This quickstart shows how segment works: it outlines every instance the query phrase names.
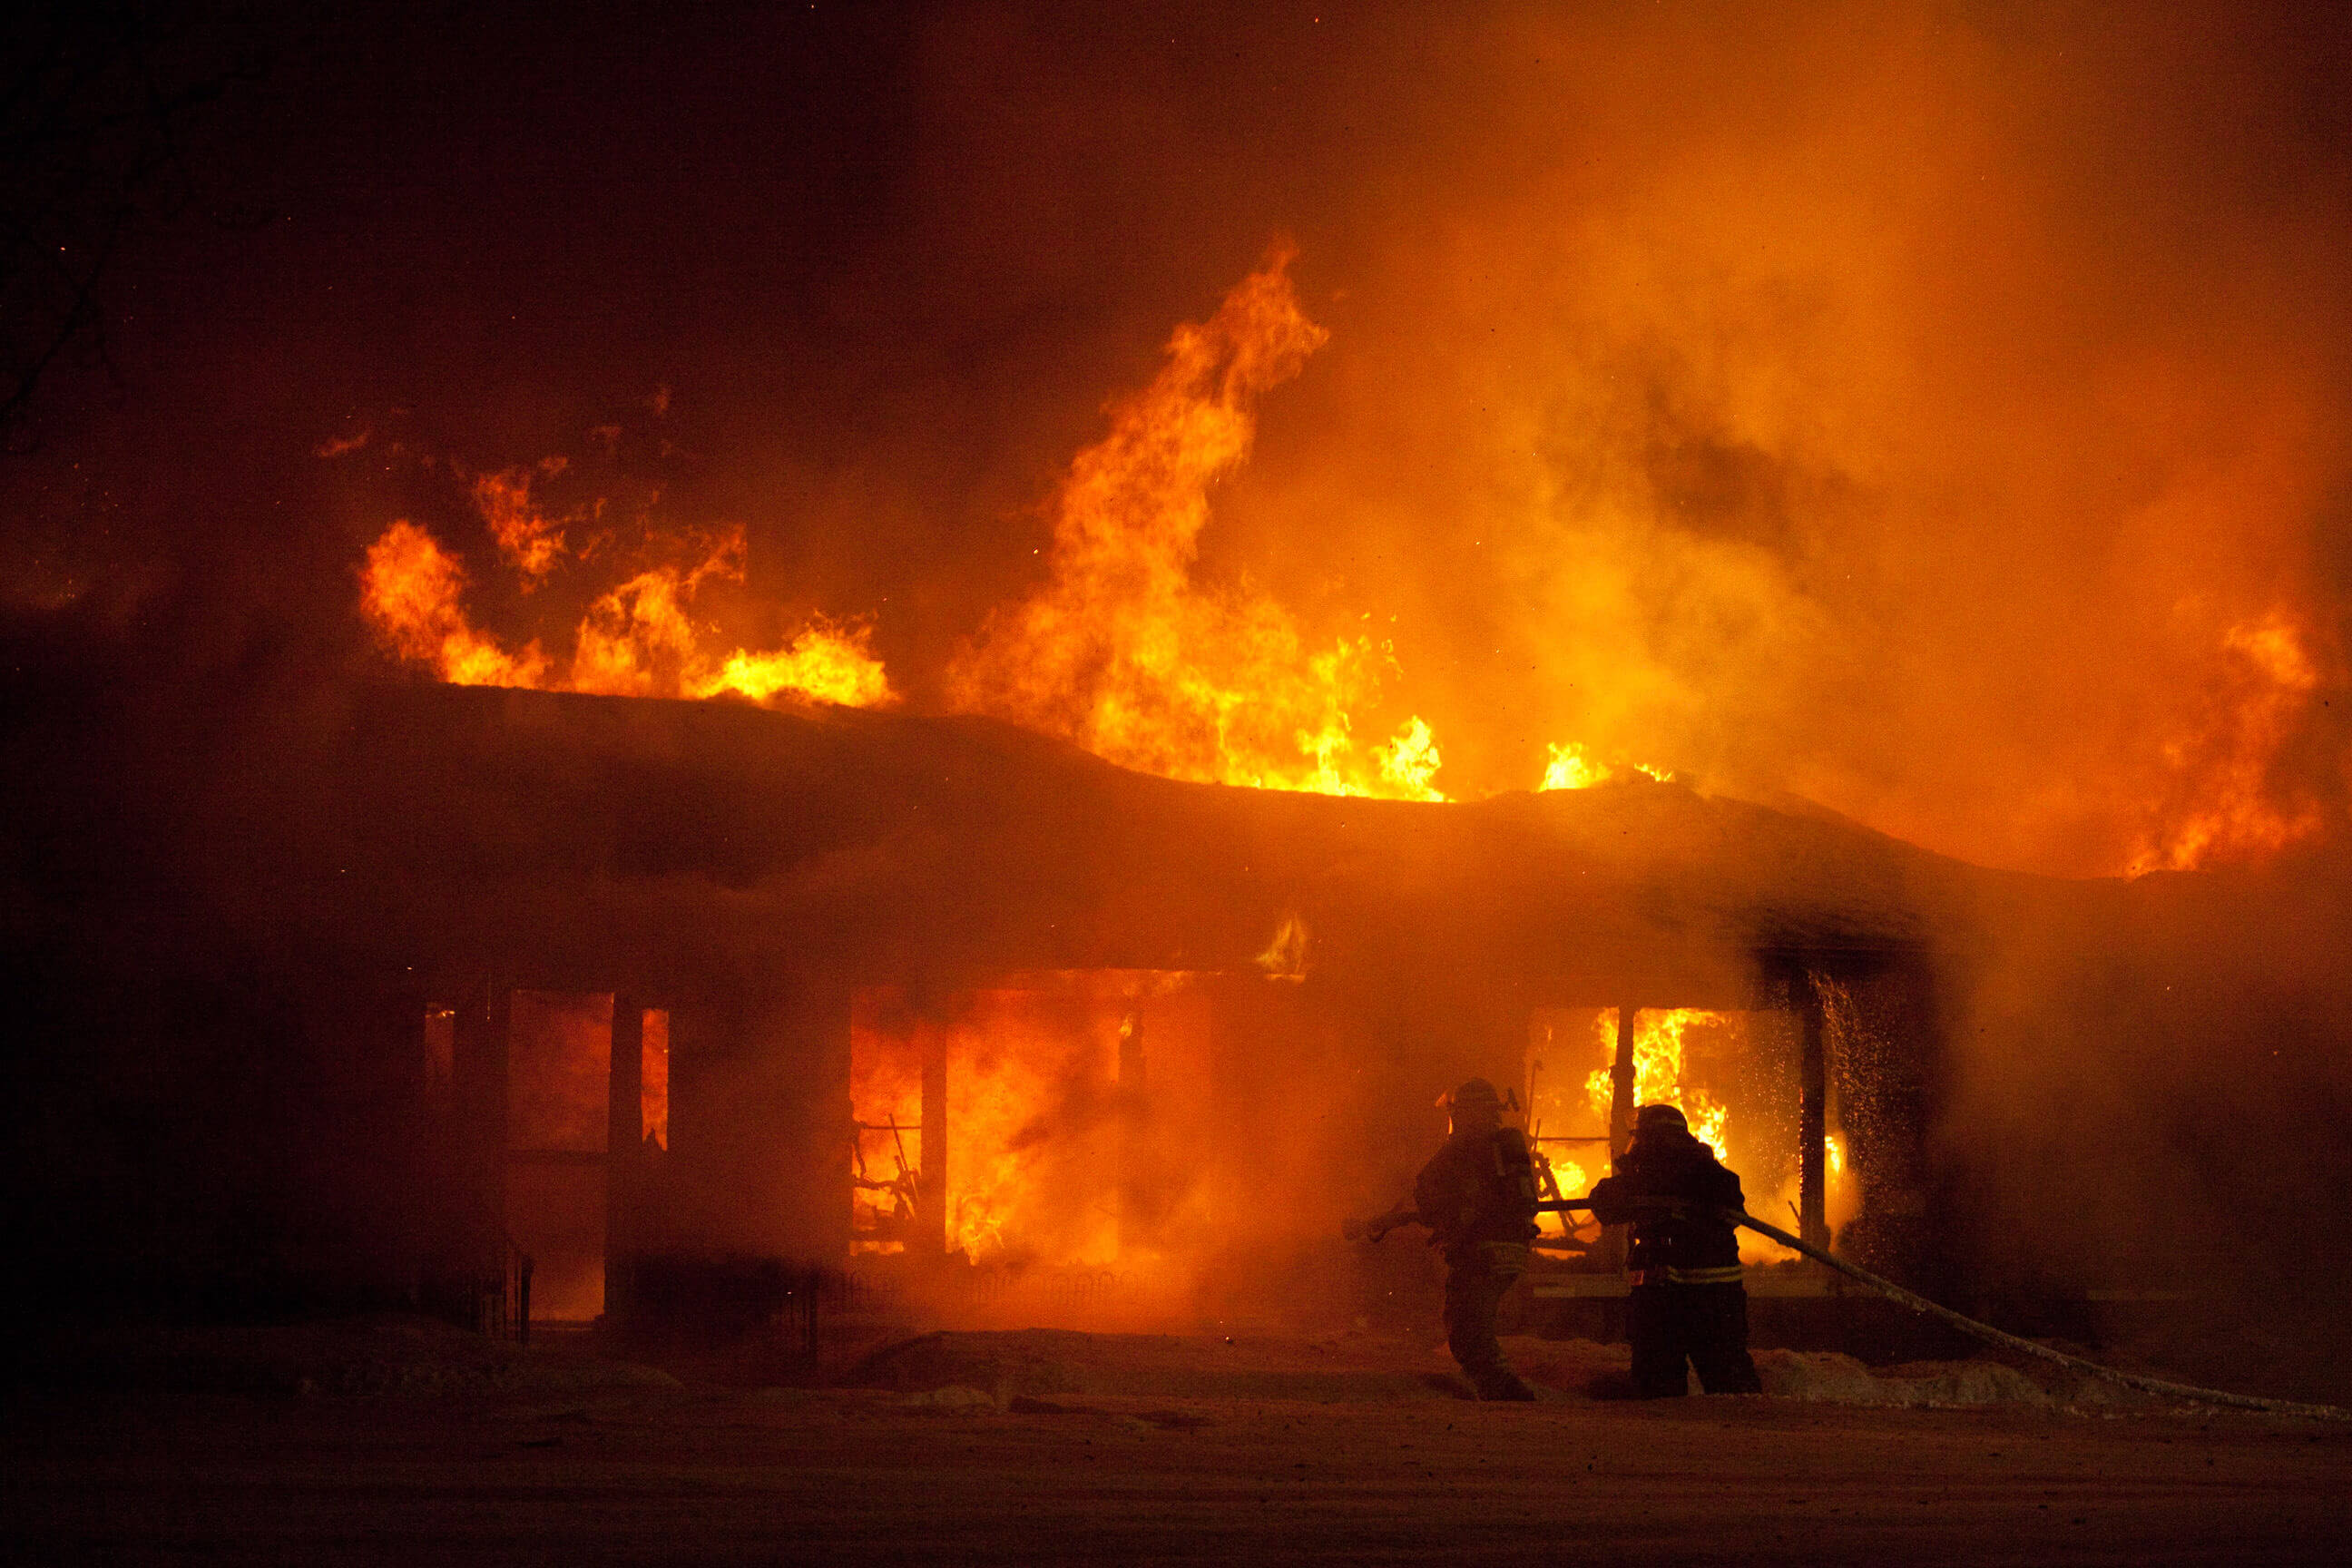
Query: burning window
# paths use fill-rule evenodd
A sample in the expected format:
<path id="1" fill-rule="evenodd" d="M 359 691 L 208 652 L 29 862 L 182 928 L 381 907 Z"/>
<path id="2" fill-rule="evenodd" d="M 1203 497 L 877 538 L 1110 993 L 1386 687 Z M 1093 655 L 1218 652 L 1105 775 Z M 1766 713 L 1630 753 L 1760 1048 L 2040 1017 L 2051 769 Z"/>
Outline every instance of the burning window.
<path id="1" fill-rule="evenodd" d="M 1200 1186 L 1206 1145 L 1198 1124 L 1206 1112 L 1206 1002 L 1182 990 L 1182 977 L 1108 973 L 1041 976 L 1033 987 L 970 991 L 923 1006 L 896 987 L 861 992 L 852 1014 L 853 1253 L 955 1255 L 975 1264 L 1128 1269 L 1176 1246 Z"/>
<path id="2" fill-rule="evenodd" d="M 506 1225 L 514 1244 L 534 1262 L 533 1315 L 542 1319 L 587 1321 L 603 1312 L 614 1083 L 614 998 L 612 994 L 517 991 L 511 996 L 508 1046 Z M 642 1016 L 638 1110 L 643 1138 L 652 1149 L 666 1149 L 668 1142 L 668 1014 L 646 1010 Z"/>
<path id="3" fill-rule="evenodd" d="M 639 1102 L 641 1136 L 650 1148 L 666 1151 L 669 1145 L 668 1030 L 669 1014 L 662 1010 L 647 1010 L 643 1014 Z"/>
<path id="4" fill-rule="evenodd" d="M 517 991 L 511 1000 L 509 1044 L 507 1226 L 518 1247 L 534 1259 L 533 1315 L 548 1319 L 586 1321 L 603 1311 L 613 996 L 606 994 Z"/>
<path id="5" fill-rule="evenodd" d="M 1695 1137 L 1713 1146 L 1722 1162 L 1741 1175 L 1749 1212 L 1794 1228 L 1800 1195 L 1800 1023 L 1790 1012 L 1642 1008 L 1633 1015 L 1633 1102 L 1672 1104 L 1684 1111 Z M 1542 1009 L 1531 1020 L 1525 1094 L 1529 1131 L 1552 1165 L 1563 1195 L 1578 1196 L 1609 1171 L 1613 1075 L 1621 1021 L 1618 1009 Z M 1854 1205 L 1835 1104 L 1831 1104 L 1825 1146 L 1829 1218 L 1833 1226 L 1850 1217 Z M 1786 1249 L 1743 1230 L 1743 1258 L 1751 1263 L 1787 1257 Z"/>
<path id="6" fill-rule="evenodd" d="M 1013 1258 L 1107 1265 L 1119 1253 L 1113 1124 L 1117 1108 L 1120 1014 L 1081 995 L 1004 990 L 965 993 L 942 1015 L 918 1015 L 894 995 L 875 994 L 853 1019 L 853 1107 L 857 1123 L 859 1239 L 877 1251 L 944 1233 L 946 1249 L 977 1262 Z M 923 1063 L 927 1056 L 945 1076 L 946 1138 L 945 1173 L 925 1170 Z"/>

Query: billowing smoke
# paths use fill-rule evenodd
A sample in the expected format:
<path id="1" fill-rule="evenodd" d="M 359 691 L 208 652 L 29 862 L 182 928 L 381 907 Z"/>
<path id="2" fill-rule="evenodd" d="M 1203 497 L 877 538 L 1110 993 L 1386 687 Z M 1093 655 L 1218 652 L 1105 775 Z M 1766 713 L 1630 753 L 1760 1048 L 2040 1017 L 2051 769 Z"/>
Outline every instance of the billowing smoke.
<path id="1" fill-rule="evenodd" d="M 1751 791 L 1792 790 L 1927 846 L 1988 863 L 2081 874 L 2250 858 L 2344 824 L 2343 605 L 2337 532 L 2345 303 L 2329 259 L 2344 231 L 2344 165 L 2280 39 L 2197 14 L 2044 13 L 2030 23 L 1969 9 L 1863 7 L 1766 19 L 1724 11 L 1491 17 L 1446 36 L 1356 37 L 1360 77 L 1330 105 L 1356 156 L 1326 155 L 1336 185 L 1298 229 L 1302 288 L 1333 340 L 1293 390 L 1270 398 L 1256 467 L 1225 499 L 1229 555 L 1304 600 L 1392 615 L 1405 695 L 1435 726 L 1452 794 L 1532 784 L 1547 741 L 1570 740 Z"/>

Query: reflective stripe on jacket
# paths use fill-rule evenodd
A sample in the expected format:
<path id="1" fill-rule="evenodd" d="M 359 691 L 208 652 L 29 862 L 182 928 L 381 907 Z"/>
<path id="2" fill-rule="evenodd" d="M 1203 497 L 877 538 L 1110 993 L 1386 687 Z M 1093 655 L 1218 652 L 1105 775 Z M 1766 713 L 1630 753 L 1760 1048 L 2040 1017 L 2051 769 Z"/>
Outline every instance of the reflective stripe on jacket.
<path id="1" fill-rule="evenodd" d="M 1675 1284 L 1690 1285 L 1738 1284 L 1744 1281 L 1744 1270 L 1738 1266 L 1717 1268 L 1684 1268 L 1664 1265 L 1629 1270 L 1628 1280 L 1636 1285 Z"/>

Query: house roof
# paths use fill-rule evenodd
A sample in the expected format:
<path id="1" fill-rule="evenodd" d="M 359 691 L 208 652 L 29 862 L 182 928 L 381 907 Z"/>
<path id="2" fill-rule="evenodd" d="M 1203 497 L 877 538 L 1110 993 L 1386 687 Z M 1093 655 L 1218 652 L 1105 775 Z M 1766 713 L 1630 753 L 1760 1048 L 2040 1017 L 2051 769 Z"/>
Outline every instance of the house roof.
<path id="1" fill-rule="evenodd" d="M 510 970 L 627 976 L 652 989 L 782 963 L 876 981 L 1082 968 L 1261 973 L 1298 960 L 1270 952 L 1285 926 L 1305 933 L 1304 965 L 1318 975 L 1394 975 L 1433 966 L 1602 999 L 1777 955 L 1819 963 L 1868 962 L 1965 941 L 1976 910 L 2060 884 L 1973 868 L 1829 816 L 1802 816 L 1645 779 L 1455 805 L 1375 801 L 1180 782 L 1122 770 L 1064 743 L 988 720 L 412 685 L 369 690 L 354 704 L 339 757 L 349 854 L 371 868 L 370 940 L 409 943 L 428 970 L 507 952 Z"/>

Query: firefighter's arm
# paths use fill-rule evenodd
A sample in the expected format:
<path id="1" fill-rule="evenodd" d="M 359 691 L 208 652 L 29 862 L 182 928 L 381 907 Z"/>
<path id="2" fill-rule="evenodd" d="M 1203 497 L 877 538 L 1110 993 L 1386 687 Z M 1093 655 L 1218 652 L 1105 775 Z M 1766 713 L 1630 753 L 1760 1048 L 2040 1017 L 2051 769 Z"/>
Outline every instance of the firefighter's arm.
<path id="1" fill-rule="evenodd" d="M 1412 1199 L 1406 1199 L 1386 1213 L 1369 1220 L 1349 1219 L 1343 1222 L 1342 1234 L 1347 1240 L 1378 1243 L 1391 1230 L 1404 1225 L 1423 1223 Z"/>
<path id="2" fill-rule="evenodd" d="M 1425 1166 L 1415 1182 L 1414 1202 L 1422 1223 L 1429 1226 L 1437 1239 L 1461 1230 L 1475 1219 L 1477 1193 L 1459 1163 L 1442 1154 Z"/>
<path id="3" fill-rule="evenodd" d="M 1624 1196 L 1620 1179 L 1614 1175 L 1602 1179 L 1594 1185 L 1588 1200 L 1594 1218 L 1603 1225 L 1627 1224 L 1633 1216 L 1631 1209 L 1622 1201 Z"/>

